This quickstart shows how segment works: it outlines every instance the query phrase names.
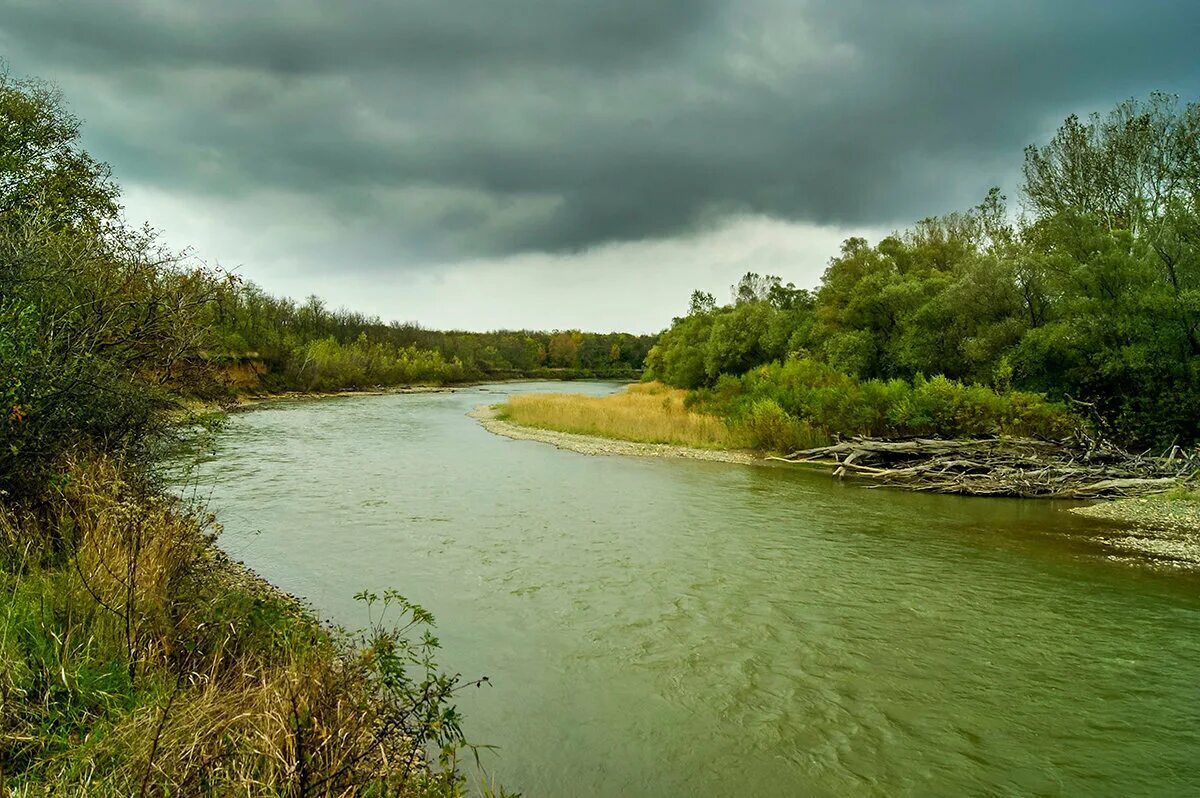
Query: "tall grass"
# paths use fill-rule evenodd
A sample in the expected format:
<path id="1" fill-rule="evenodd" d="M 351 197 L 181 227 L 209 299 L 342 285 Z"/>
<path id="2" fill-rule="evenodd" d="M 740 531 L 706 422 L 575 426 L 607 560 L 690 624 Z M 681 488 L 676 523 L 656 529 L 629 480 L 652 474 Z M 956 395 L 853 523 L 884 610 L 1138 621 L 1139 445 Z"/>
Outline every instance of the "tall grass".
<path id="1" fill-rule="evenodd" d="M 563 432 L 598 436 L 638 442 L 671 444 L 707 448 L 737 448 L 743 443 L 721 419 L 709 414 L 687 409 L 684 404 L 687 393 L 655 382 L 631 386 L 622 392 L 601 397 L 572 394 L 532 394 L 513 396 L 502 407 L 503 416 L 517 424 Z"/>
<path id="2" fill-rule="evenodd" d="M 216 565 L 213 519 L 172 498 L 147 492 L 126 480 L 117 461 L 99 458 L 73 463 L 40 507 L 0 507 L 0 795 L 339 795 L 456 796 L 465 786 L 456 766 L 462 735 L 450 697 L 460 685 L 436 669 L 434 637 L 416 637 L 433 619 L 397 594 L 361 595 L 371 615 L 367 630 L 354 634 L 327 631 L 283 597 Z M 442 767 L 430 767 L 429 753 L 442 756 Z"/>

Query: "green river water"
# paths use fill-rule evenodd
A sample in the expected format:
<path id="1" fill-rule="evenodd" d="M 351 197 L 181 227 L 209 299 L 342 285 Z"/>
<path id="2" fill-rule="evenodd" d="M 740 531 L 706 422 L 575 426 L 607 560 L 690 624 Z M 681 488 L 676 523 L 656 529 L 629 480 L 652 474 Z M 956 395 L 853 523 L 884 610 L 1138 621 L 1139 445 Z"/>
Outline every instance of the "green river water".
<path id="1" fill-rule="evenodd" d="M 332 620 L 356 627 L 366 621 L 353 593 L 395 587 L 436 614 L 445 667 L 469 677 L 488 675 L 494 686 L 463 694 L 468 738 L 499 747 L 483 761 L 499 782 L 528 796 L 1200 795 L 1200 579 L 1188 572 L 1115 560 L 1092 540 L 1106 529 L 1048 502 L 972 499 L 864 489 L 796 469 L 580 454 L 490 435 L 464 414 L 509 392 L 556 390 L 608 393 L 614 384 L 495 385 L 449 393 L 372 396 L 279 403 L 235 416 L 190 479 L 225 524 L 222 547 Z"/>

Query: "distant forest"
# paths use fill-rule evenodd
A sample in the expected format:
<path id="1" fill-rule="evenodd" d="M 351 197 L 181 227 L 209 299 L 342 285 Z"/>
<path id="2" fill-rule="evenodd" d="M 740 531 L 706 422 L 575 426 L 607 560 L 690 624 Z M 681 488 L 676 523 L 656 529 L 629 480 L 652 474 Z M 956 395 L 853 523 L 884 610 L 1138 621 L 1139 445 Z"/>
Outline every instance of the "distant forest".
<path id="1" fill-rule="evenodd" d="M 1050 142 L 1026 149 L 1019 212 L 1014 219 L 998 189 L 969 211 L 926 219 L 873 245 L 860 238 L 847 239 L 813 291 L 751 272 L 734 287 L 728 304 L 697 290 L 686 315 L 677 318 L 648 357 L 649 376 L 697 391 L 694 400 L 736 421 L 755 417 L 781 434 L 804 424 L 844 433 L 893 434 L 914 429 L 945 433 L 1002 431 L 1007 416 L 1032 403 L 1022 392 L 1041 393 L 1112 439 L 1146 448 L 1195 443 L 1200 437 L 1200 106 L 1157 93 L 1144 102 L 1127 101 L 1105 116 L 1069 117 Z"/>
<path id="2" fill-rule="evenodd" d="M 333 390 L 429 382 L 459 382 L 464 380 L 529 376 L 567 378 L 596 377 L 632 379 L 640 375 L 646 357 L 657 336 L 571 331 L 510 331 L 474 332 L 429 330 L 413 323 L 387 322 L 346 309 L 329 309 L 321 299 L 312 295 L 302 303 L 272 296 L 254 284 L 227 278 L 214 292 L 206 325 L 213 333 L 204 354 L 212 362 L 229 364 L 252 363 L 267 367 L 261 378 L 265 386 L 278 389 Z"/>

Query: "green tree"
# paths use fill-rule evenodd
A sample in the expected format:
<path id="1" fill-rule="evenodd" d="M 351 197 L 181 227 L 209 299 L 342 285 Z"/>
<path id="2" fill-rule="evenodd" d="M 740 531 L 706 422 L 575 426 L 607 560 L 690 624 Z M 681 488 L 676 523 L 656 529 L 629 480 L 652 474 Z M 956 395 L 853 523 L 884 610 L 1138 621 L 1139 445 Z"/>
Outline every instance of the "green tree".
<path id="1" fill-rule="evenodd" d="M 118 210 L 118 192 L 107 165 L 95 160 L 79 146 L 80 122 L 66 110 L 58 91 L 41 82 L 15 80 L 0 71 L 0 224 L 22 224 L 35 217 L 41 225 L 56 230 L 67 228 L 97 232 L 114 221 Z"/>
<path id="2" fill-rule="evenodd" d="M 563 368 L 575 368 L 579 366 L 579 351 L 582 335 L 577 331 L 565 331 L 553 334 L 550 338 L 548 348 L 548 358 L 551 366 Z"/>

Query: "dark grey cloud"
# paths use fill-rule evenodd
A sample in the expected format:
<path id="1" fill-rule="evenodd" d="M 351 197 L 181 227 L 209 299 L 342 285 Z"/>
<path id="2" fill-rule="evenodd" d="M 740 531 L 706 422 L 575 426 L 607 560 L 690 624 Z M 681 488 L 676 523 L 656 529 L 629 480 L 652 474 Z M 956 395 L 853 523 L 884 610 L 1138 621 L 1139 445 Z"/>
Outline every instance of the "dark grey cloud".
<path id="1" fill-rule="evenodd" d="M 424 259 L 574 249 L 608 242 L 683 234 L 732 214 L 757 214 L 837 226 L 888 226 L 973 203 L 995 182 L 1012 188 L 1024 145 L 1045 136 L 1067 112 L 1105 109 L 1125 97 L 1165 88 L 1194 99 L 1200 92 L 1200 59 L 1195 58 L 1200 5 L 1193 2 L 1007 2 L 917 0 L 907 3 L 780 0 L 415 0 L 407 2 L 276 2 L 145 0 L 106 3 L 0 0 L 0 48 L 14 70 L 58 81 L 88 125 L 89 143 L 126 180 L 213 202 L 263 194 L 305 196 L 307 210 L 368 240 L 376 262 L 389 250 Z"/>

